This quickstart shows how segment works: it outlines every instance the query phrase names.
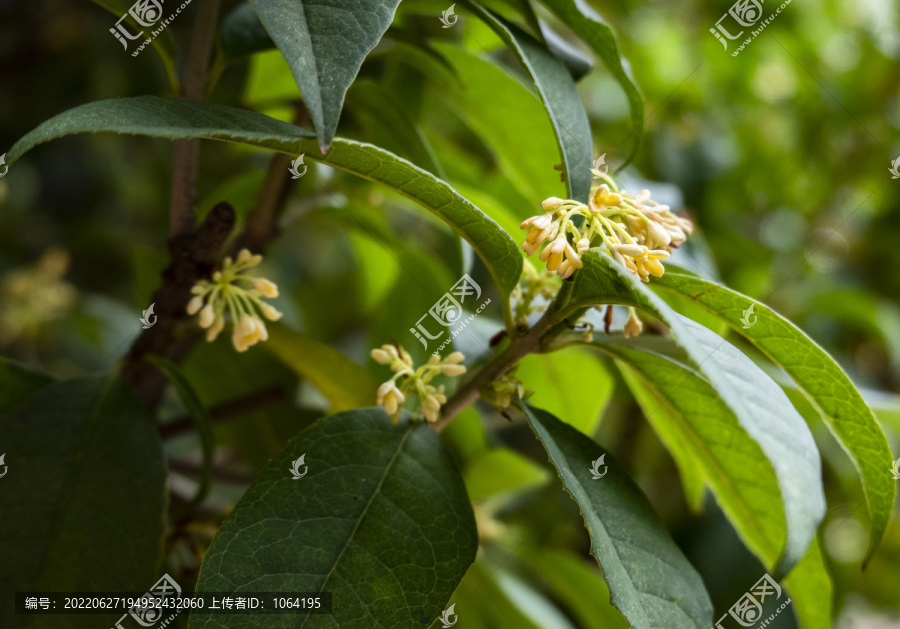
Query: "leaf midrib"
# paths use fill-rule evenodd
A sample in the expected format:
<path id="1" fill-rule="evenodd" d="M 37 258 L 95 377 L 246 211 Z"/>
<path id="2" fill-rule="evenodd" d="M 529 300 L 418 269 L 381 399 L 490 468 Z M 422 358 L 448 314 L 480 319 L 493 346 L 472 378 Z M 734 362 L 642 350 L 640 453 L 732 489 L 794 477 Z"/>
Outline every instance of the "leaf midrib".
<path id="1" fill-rule="evenodd" d="M 339 564 L 344 554 L 353 541 L 355 534 L 366 517 L 367 513 L 375 498 L 380 492 L 382 486 L 390 471 L 403 449 L 405 442 L 414 431 L 414 427 L 411 424 L 407 429 L 406 433 L 398 444 L 397 449 L 385 467 L 384 472 L 375 489 L 372 493 L 340 553 L 334 562 L 332 568 L 325 577 L 317 594 L 321 594 L 324 590 L 328 582 Z M 307 614 L 297 629 L 302 629 L 311 615 Z"/>

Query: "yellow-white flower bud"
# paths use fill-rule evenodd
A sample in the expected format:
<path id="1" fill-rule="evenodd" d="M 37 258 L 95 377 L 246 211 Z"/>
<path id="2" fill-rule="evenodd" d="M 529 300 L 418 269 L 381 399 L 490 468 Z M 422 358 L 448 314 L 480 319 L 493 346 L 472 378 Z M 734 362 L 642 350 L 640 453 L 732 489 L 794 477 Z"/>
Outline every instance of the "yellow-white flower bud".
<path id="1" fill-rule="evenodd" d="M 187 308 L 187 313 L 190 315 L 195 315 L 203 307 L 204 299 L 200 296 L 194 296 L 189 302 Z"/>
<path id="2" fill-rule="evenodd" d="M 544 200 L 541 204 L 543 208 L 548 211 L 553 211 L 560 207 L 564 202 L 563 200 L 556 197 L 551 197 Z"/>
<path id="3" fill-rule="evenodd" d="M 260 309 L 264 316 L 268 319 L 272 321 L 278 321 L 282 317 L 282 313 L 272 306 L 266 303 L 260 304 Z"/>
<path id="4" fill-rule="evenodd" d="M 643 255 L 645 252 L 645 247 L 634 244 L 619 244 L 612 247 L 619 253 L 624 256 L 634 257 Z"/>
<path id="5" fill-rule="evenodd" d="M 445 364 L 442 368 L 442 374 L 449 376 L 457 376 L 466 373 L 466 367 L 462 365 L 456 364 Z"/>
<path id="6" fill-rule="evenodd" d="M 637 317 L 633 311 L 631 311 L 628 319 L 624 327 L 624 333 L 625 337 L 637 336 L 642 332 L 643 328 L 642 322 Z"/>
<path id="7" fill-rule="evenodd" d="M 224 329 L 225 323 L 224 317 L 220 317 L 215 320 L 213 325 L 207 330 L 206 337 L 207 342 L 212 342 L 216 339 L 220 332 Z"/>
<path id="8" fill-rule="evenodd" d="M 380 364 L 384 365 L 388 365 L 392 362 L 393 358 L 388 352 L 383 349 L 379 348 L 371 349 L 370 355 L 374 360 Z"/>
<path id="9" fill-rule="evenodd" d="M 200 326 L 204 328 L 208 328 L 214 324 L 216 317 L 212 304 L 208 304 L 202 308 L 200 312 L 199 321 Z"/>
<path id="10" fill-rule="evenodd" d="M 276 298 L 279 294 L 277 285 L 265 278 L 254 278 L 252 282 L 254 289 L 262 296 L 268 298 Z"/>
<path id="11" fill-rule="evenodd" d="M 464 354 L 458 351 L 454 351 L 444 359 L 444 364 L 458 364 L 462 362 L 465 358 Z"/>

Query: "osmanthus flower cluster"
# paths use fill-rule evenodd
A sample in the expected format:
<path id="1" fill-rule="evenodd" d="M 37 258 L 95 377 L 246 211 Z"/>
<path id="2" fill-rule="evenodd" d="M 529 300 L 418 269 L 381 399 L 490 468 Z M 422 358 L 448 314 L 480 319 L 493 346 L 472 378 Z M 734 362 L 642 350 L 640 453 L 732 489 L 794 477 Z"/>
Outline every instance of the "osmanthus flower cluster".
<path id="1" fill-rule="evenodd" d="M 564 279 L 583 266 L 580 256 L 590 248 L 605 252 L 645 282 L 653 275 L 660 278 L 665 270 L 661 262 L 669 257 L 672 249 L 681 245 L 693 230 L 691 221 L 673 214 L 668 206 L 658 204 L 650 200 L 650 191 L 642 190 L 635 196 L 618 190 L 611 179 L 604 177 L 608 181 L 592 192 L 587 205 L 574 201 L 551 197 L 542 202 L 545 213 L 528 218 L 521 225 L 521 229 L 530 228 L 522 247 L 529 257 L 545 246 L 540 256 L 549 271 L 554 271 Z M 579 225 L 573 220 L 577 215 L 584 219 Z"/>
<path id="2" fill-rule="evenodd" d="M 252 255 L 248 249 L 242 249 L 234 261 L 230 256 L 224 258 L 221 269 L 213 274 L 212 281 L 200 280 L 190 289 L 194 296 L 187 305 L 188 314 L 193 315 L 199 313 L 199 325 L 207 330 L 206 340 L 213 342 L 226 325 L 225 316 L 227 310 L 233 326 L 232 343 L 237 351 L 243 352 L 256 343 L 268 339 L 268 331 L 258 312 L 271 321 L 277 321 L 283 314 L 260 298 L 274 298 L 278 296 L 278 287 L 268 279 L 244 275 L 247 270 L 260 264 L 262 260 L 262 255 Z"/>
<path id="3" fill-rule="evenodd" d="M 389 366 L 396 373 L 391 379 L 381 384 L 377 391 L 376 403 L 385 408 L 393 423 L 398 422 L 402 409 L 402 405 L 410 395 L 419 395 L 421 414 L 430 422 L 435 422 L 439 419 L 441 405 L 447 401 L 443 385 L 435 386 L 428 383 L 437 375 L 456 376 L 466 373 L 466 367 L 460 364 L 465 358 L 461 352 L 454 352 L 443 359 L 432 354 L 427 363 L 415 369 L 410 355 L 401 347 L 387 344 L 379 348 L 371 350 L 371 357 L 378 363 Z"/>

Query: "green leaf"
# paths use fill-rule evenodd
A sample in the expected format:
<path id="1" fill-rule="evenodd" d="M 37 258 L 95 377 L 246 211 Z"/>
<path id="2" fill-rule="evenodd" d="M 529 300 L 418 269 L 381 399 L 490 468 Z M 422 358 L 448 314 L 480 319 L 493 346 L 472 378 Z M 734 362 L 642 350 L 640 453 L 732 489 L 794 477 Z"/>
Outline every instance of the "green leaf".
<path id="1" fill-rule="evenodd" d="M 13 413 L 0 417 L 0 426 L 8 471 L 0 483 L 0 554 L 3 558 L 0 591 L 144 591 L 156 581 L 165 527 L 166 496 L 165 492 L 166 472 L 158 430 L 151 417 L 120 382 L 106 378 L 80 378 L 46 386 Z M 65 627 L 92 629 L 105 624 L 109 617 L 76 614 L 65 621 Z M 0 626 L 22 628 L 22 617 L 12 615 L 11 596 L 4 596 L 0 606 Z M 29 629 L 60 627 L 59 617 L 30 617 Z"/>
<path id="2" fill-rule="evenodd" d="M 240 4 L 223 19 L 219 35 L 219 44 L 224 63 L 228 63 L 234 60 L 273 48 L 275 45 L 253 8 L 246 1 Z"/>
<path id="3" fill-rule="evenodd" d="M 43 388 L 55 382 L 51 376 L 28 368 L 4 357 L 0 356 L 0 414 L 7 413 L 12 411 Z"/>
<path id="4" fill-rule="evenodd" d="M 400 0 L 249 0 L 276 45 L 287 60 L 301 93 L 316 130 L 321 153 L 325 153 L 334 136 L 346 92 L 356 76 L 367 54 L 374 48 L 390 25 Z"/>
<path id="5" fill-rule="evenodd" d="M 355 363 L 331 346 L 303 333 L 293 330 L 281 325 L 271 325 L 269 329 L 270 338 L 263 346 L 300 376 L 311 383 L 331 404 L 333 412 L 354 409 L 374 403 L 375 394 L 378 384 L 369 374 L 367 369 Z"/>
<path id="6" fill-rule="evenodd" d="M 668 270 L 653 284 L 701 306 L 721 319 L 751 342 L 776 364 L 783 368 L 806 394 L 858 470 L 867 502 L 871 530 L 867 561 L 878 546 L 890 518 L 894 500 L 894 487 L 883 482 L 885 466 L 890 467 L 893 458 L 887 441 L 871 410 L 849 378 L 831 356 L 795 325 L 763 304 L 718 284 L 687 273 Z M 744 312 L 752 306 L 754 311 L 746 320 L 756 322 L 747 329 L 741 322 Z"/>
<path id="7" fill-rule="evenodd" d="M 464 477 L 469 496 L 474 503 L 494 495 L 527 490 L 541 485 L 548 479 L 546 471 L 514 451 L 504 448 L 496 448 L 483 451 L 473 460 L 465 470 Z"/>
<path id="8" fill-rule="evenodd" d="M 440 179 L 389 152 L 374 146 L 350 140 L 335 140 L 326 156 L 318 155 L 312 132 L 254 112 L 218 105 L 148 96 L 94 102 L 67 111 L 43 123 L 18 141 L 8 152 L 8 163 L 12 164 L 24 153 L 36 145 L 68 134 L 107 131 L 172 139 L 202 138 L 233 142 L 295 155 L 308 150 L 307 157 L 388 187 L 421 205 L 443 220 L 469 243 L 484 261 L 503 296 L 504 315 L 509 322 L 508 295 L 517 283 L 522 267 L 522 257 L 515 242 L 489 217 Z"/>
<path id="9" fill-rule="evenodd" d="M 593 59 L 589 57 L 578 48 L 541 21 L 539 28 L 546 42 L 549 51 L 563 62 L 574 80 L 579 81 L 593 69 L 594 64 Z"/>
<path id="10" fill-rule="evenodd" d="M 627 65 L 620 56 L 614 32 L 585 0 L 542 0 L 543 4 L 585 41 L 600 58 L 624 91 L 628 99 L 630 107 L 634 139 L 632 151 L 620 168 L 624 168 L 634 157 L 640 145 L 644 129 L 644 107 L 643 100 Z"/>
<path id="11" fill-rule="evenodd" d="M 346 412 L 321 419 L 295 439 L 265 468 L 222 525 L 203 561 L 197 591 L 251 592 L 260 591 L 332 592 L 334 614 L 267 616 L 267 629 L 355 626 L 410 627 L 428 623 L 437 618 L 475 557 L 478 542 L 474 516 L 460 475 L 431 427 L 403 419 L 393 426 L 382 409 L 372 408 Z M 190 629 L 258 627 L 252 616 L 197 614 L 191 614 Z M 308 472 L 296 481 L 290 471 L 294 461 L 303 454 Z"/>
<path id="12" fill-rule="evenodd" d="M 559 173 L 553 168 L 559 158 L 552 126 L 539 99 L 520 82 L 503 69 L 467 50 L 448 44 L 435 44 L 436 50 L 451 63 L 459 78 L 460 85 L 453 81 L 443 81 L 436 90 L 489 146 L 495 154 L 499 168 L 532 204 L 532 207 L 514 208 L 513 212 L 520 220 L 535 213 L 541 201 L 551 196 L 565 196 Z M 430 60 L 422 53 L 411 53 L 411 58 L 427 62 L 437 71 L 438 64 Z"/>
<path id="13" fill-rule="evenodd" d="M 530 75 L 539 94 L 553 126 L 563 163 L 569 198 L 586 203 L 590 192 L 592 177 L 590 171 L 593 151 L 590 125 L 575 84 L 564 63 L 550 52 L 539 42 L 518 27 L 473 1 L 469 3 L 484 21 L 490 25 L 516 54 Z"/>
<path id="14" fill-rule="evenodd" d="M 151 45 L 157 52 L 164 67 L 170 87 L 173 93 L 177 93 L 179 84 L 174 64 L 177 53 L 176 42 L 171 30 L 167 28 L 158 35 L 152 39 Z M 106 9 L 118 17 L 125 16 L 134 5 L 133 0 L 91 0 L 96 4 Z M 132 17 L 128 17 L 125 21 L 131 28 L 132 35 L 138 32 L 150 30 L 155 30 L 154 27 L 141 27 L 135 24 Z M 120 43 L 113 35 L 109 35 L 109 39 L 117 50 Z M 134 39 L 134 46 L 139 45 L 144 38 Z M 115 20 L 110 23 L 110 29 L 115 29 Z M 126 55 L 126 50 L 122 49 L 121 53 Z M 133 52 L 130 48 L 127 53 Z"/>
<path id="15" fill-rule="evenodd" d="M 162 356 L 152 355 L 146 358 L 165 374 L 174 385 L 181 401 L 192 419 L 200 439 L 202 455 L 202 464 L 201 479 L 195 496 L 190 504 L 191 508 L 202 503 L 210 490 L 214 450 L 214 441 L 210 417 L 190 383 L 178 366 Z"/>
<path id="16" fill-rule="evenodd" d="M 464 619 L 458 625 L 467 629 L 495 629 L 507 627 L 518 629 L 545 629 L 526 613 L 516 607 L 503 590 L 497 580 L 497 566 L 490 563 L 484 558 L 479 558 L 471 567 L 460 584 L 452 600 L 455 607 L 455 613 Z M 444 626 L 436 617 L 433 622 L 427 625 L 427 629 L 440 629 Z"/>
<path id="17" fill-rule="evenodd" d="M 369 137 L 376 136 L 381 146 L 394 149 L 397 153 L 421 168 L 441 178 L 445 176 L 437 161 L 436 155 L 420 127 L 407 117 L 402 104 L 382 87 L 373 81 L 359 80 L 352 85 L 347 94 L 348 104 L 356 116 L 365 119 Z"/>
<path id="18" fill-rule="evenodd" d="M 744 429 L 760 446 L 775 470 L 787 521 L 787 536 L 775 574 L 785 574 L 805 553 L 824 515 L 825 504 L 819 455 L 808 427 L 782 390 L 751 360 L 723 339 L 702 326 L 677 314 L 630 272 L 607 256 L 590 250 L 582 256 L 584 267 L 576 274 L 567 313 L 598 303 L 612 303 L 637 307 L 652 313 L 670 328 L 692 361 L 733 412 Z"/>
<path id="19" fill-rule="evenodd" d="M 547 412 L 526 406 L 524 411 L 535 433 L 544 446 L 567 491 L 579 505 L 591 538 L 591 552 L 602 568 L 610 590 L 611 602 L 634 627 L 653 627 L 709 629 L 713 608 L 701 578 L 676 545 L 640 489 L 602 448 L 587 437 Z M 593 461 L 603 455 L 607 474 L 595 481 L 590 471 Z"/>
<path id="20" fill-rule="evenodd" d="M 534 391 L 532 402 L 559 417 L 586 435 L 592 436 L 599 425 L 603 411 L 613 394 L 614 382 L 609 372 L 599 360 L 589 352 L 573 348 L 565 351 L 548 354 L 534 354 L 527 356 L 519 362 L 516 376 L 530 389 Z"/>
<path id="21" fill-rule="evenodd" d="M 832 626 L 832 611 L 833 589 L 831 579 L 825 566 L 818 541 L 814 541 L 807 553 L 792 572 L 784 580 L 784 584 L 787 588 L 793 601 L 792 607 L 799 622 L 800 629 L 817 629 Z"/>
<path id="22" fill-rule="evenodd" d="M 749 438 L 732 411 L 719 397 L 708 381 L 690 367 L 655 353 L 630 348 L 624 344 L 604 343 L 601 334 L 594 346 L 619 360 L 624 377 L 642 408 L 647 419 L 674 457 L 681 471 L 692 480 L 695 469 L 707 480 L 721 507 L 748 546 L 769 565 L 777 562 L 786 532 L 784 508 L 779 502 L 780 492 L 775 474 L 759 445 Z"/>
<path id="23" fill-rule="evenodd" d="M 589 627 L 607 629 L 628 629 L 629 625 L 615 609 L 609 605 L 609 591 L 602 574 L 593 563 L 589 564 L 581 557 L 569 552 L 546 547 L 529 547 L 519 551 L 518 556 L 534 571 L 534 577 L 549 584 L 555 599 L 561 601 L 580 623 L 580 627 Z"/>

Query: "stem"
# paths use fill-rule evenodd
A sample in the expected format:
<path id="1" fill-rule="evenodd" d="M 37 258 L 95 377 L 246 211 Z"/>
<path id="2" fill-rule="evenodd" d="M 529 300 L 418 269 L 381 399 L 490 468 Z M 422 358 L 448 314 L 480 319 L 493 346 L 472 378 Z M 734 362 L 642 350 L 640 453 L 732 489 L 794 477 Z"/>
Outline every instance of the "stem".
<path id="1" fill-rule="evenodd" d="M 538 322 L 523 335 L 513 338 L 508 346 L 485 365 L 479 372 L 452 395 L 442 409 L 441 419 L 432 425 L 438 433 L 463 410 L 473 404 L 478 398 L 480 388 L 501 377 L 514 366 L 517 362 L 528 354 L 540 352 L 543 335 L 557 323 L 556 316 L 558 312 L 551 306 Z"/>
<path id="2" fill-rule="evenodd" d="M 265 180 L 260 191 L 256 206 L 247 219 L 246 225 L 234 248 L 234 252 L 247 247 L 252 253 L 260 253 L 265 245 L 278 234 L 278 218 L 282 211 L 297 182 L 289 176 L 289 168 L 292 162 L 291 155 L 276 153 L 270 160 Z M 309 117 L 305 109 L 299 103 L 295 109 L 292 124 L 301 126 L 309 123 Z"/>
<path id="3" fill-rule="evenodd" d="M 276 386 L 256 392 L 244 397 L 226 401 L 210 408 L 208 412 L 211 422 L 216 423 L 223 422 L 237 418 L 271 404 L 283 401 L 285 397 L 282 387 Z M 191 416 L 187 415 L 178 418 L 160 428 L 160 435 L 165 440 L 188 432 L 195 426 Z"/>
<path id="4" fill-rule="evenodd" d="M 199 141 L 195 139 L 174 141 L 173 175 L 170 202 L 170 237 L 188 233 L 196 226 L 195 206 L 198 169 Z M 198 8 L 192 33 L 181 97 L 193 101 L 202 101 L 205 94 L 209 62 L 218 19 L 220 0 L 198 0 Z"/>

